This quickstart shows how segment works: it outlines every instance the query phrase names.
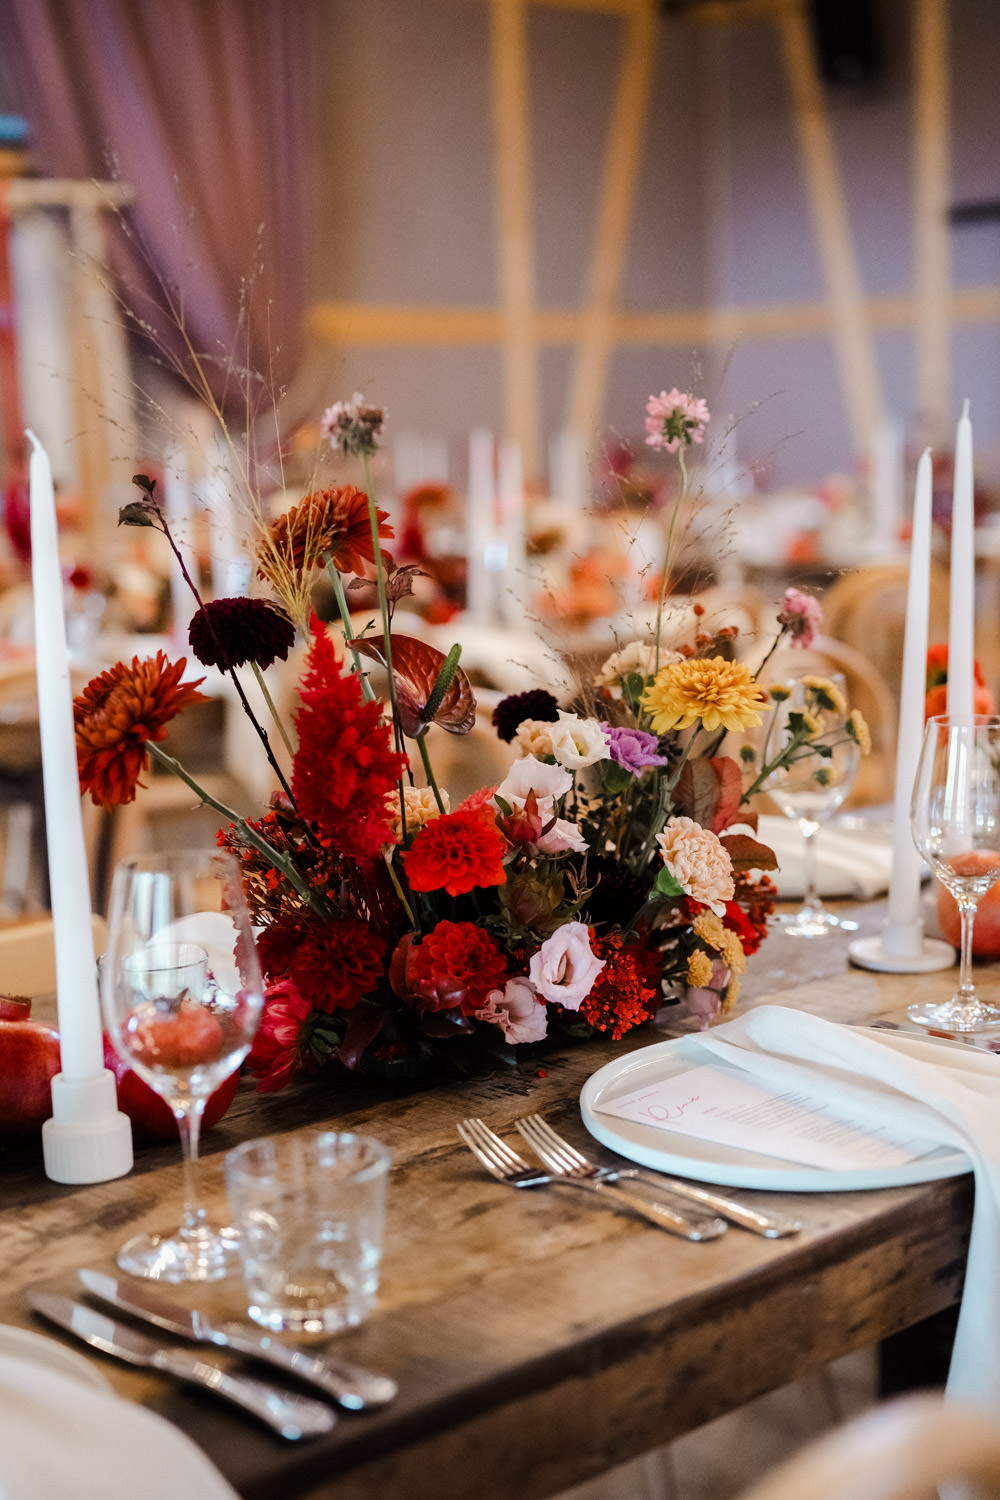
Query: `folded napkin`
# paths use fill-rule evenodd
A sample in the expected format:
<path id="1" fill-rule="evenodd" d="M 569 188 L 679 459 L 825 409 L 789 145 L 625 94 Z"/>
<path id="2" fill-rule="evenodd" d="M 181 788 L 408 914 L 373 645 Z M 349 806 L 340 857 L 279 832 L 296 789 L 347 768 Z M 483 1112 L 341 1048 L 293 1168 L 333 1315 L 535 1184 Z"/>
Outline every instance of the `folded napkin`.
<path id="1" fill-rule="evenodd" d="M 892 866 L 891 833 L 877 826 L 849 827 L 831 823 L 823 826 L 815 836 L 815 844 L 818 893 L 822 898 L 847 897 L 869 899 L 888 889 Z M 764 815 L 759 818 L 758 831 L 761 841 L 774 849 L 781 869 L 771 874 L 781 899 L 794 899 L 804 895 L 804 841 L 798 823 L 782 817 Z"/>
<path id="2" fill-rule="evenodd" d="M 947 1386 L 948 1394 L 1000 1406 L 1000 1065 L 995 1055 L 975 1049 L 948 1048 L 922 1038 L 853 1029 L 794 1009 L 765 1005 L 699 1036 L 699 1045 L 772 1087 L 803 1089 L 819 1101 L 837 1105 L 862 1122 L 892 1127 L 965 1152 L 976 1175 L 975 1206 L 963 1297 Z"/>
<path id="3" fill-rule="evenodd" d="M 179 1495 L 197 1496 L 199 1500 L 237 1500 L 236 1493 L 199 1448 L 178 1429 L 150 1410 L 91 1385 L 49 1363 L 8 1353 L 0 1353 L 0 1495 L 5 1500 L 67 1500 L 176 1500 Z"/>

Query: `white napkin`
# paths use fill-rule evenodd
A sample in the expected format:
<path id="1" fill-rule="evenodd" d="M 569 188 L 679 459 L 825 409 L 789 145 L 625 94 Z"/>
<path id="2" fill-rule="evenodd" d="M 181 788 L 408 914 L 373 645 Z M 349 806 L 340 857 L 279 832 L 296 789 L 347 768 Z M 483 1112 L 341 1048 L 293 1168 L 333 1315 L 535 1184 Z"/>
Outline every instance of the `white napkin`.
<path id="1" fill-rule="evenodd" d="M 197 1496 L 199 1500 L 238 1500 L 235 1492 L 202 1451 L 177 1428 L 147 1408 L 81 1382 L 77 1377 L 31 1359 L 0 1352 L 0 1497 L 4 1500 L 132 1500 L 175 1500 L 181 1495 Z"/>
<path id="2" fill-rule="evenodd" d="M 766 1004 L 699 1036 L 699 1045 L 774 1087 L 803 1089 L 819 1100 L 844 1106 L 857 1119 L 901 1127 L 905 1131 L 962 1149 L 968 1156 L 976 1178 L 974 1215 L 963 1297 L 947 1386 L 947 1394 L 1000 1406 L 1000 1063 L 995 1055 L 975 1049 L 952 1048 L 906 1035 L 857 1030 L 796 1010 Z"/>
<path id="3" fill-rule="evenodd" d="M 875 826 L 849 827 L 831 823 L 823 826 L 815 836 L 817 887 L 820 898 L 849 897 L 869 899 L 888 889 L 892 867 L 891 833 Z M 774 849 L 781 869 L 771 873 L 781 899 L 794 899 L 804 895 L 804 840 L 797 823 L 782 817 L 763 815 L 759 818 L 758 833 L 760 840 Z"/>

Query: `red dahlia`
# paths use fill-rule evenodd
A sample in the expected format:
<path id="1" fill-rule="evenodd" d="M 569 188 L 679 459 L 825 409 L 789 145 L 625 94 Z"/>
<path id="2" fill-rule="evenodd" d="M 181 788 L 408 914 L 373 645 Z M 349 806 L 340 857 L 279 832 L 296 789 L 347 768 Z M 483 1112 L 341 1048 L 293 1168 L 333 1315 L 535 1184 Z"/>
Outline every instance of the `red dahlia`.
<path id="1" fill-rule="evenodd" d="M 278 1091 L 287 1083 L 306 1053 L 308 1041 L 307 1024 L 314 1010 L 293 982 L 285 980 L 268 988 L 265 998 L 265 1007 L 253 1047 L 247 1059 L 249 1069 L 257 1079 L 257 1087 L 260 1092 Z"/>
<path id="2" fill-rule="evenodd" d="M 313 922 L 302 926 L 297 944 L 288 959 L 288 973 L 295 985 L 310 997 L 313 1007 L 325 1012 L 353 1009 L 363 997 L 376 988 L 384 972 L 385 943 L 362 920 L 347 918 L 326 922 Z"/>
<path id="3" fill-rule="evenodd" d="M 486 809 L 461 809 L 434 818 L 419 831 L 404 860 L 407 877 L 413 891 L 429 892 L 444 889 L 450 896 L 457 896 L 477 888 L 505 884 L 506 877 L 502 862 L 507 843 L 496 827 L 493 817 Z"/>
<path id="4" fill-rule="evenodd" d="M 434 1011 L 459 1008 L 469 1016 L 482 1007 L 490 990 L 503 987 L 506 974 L 506 960 L 490 935 L 470 922 L 454 922 L 443 920 L 412 949 L 410 955 L 412 980 L 421 1008 Z"/>

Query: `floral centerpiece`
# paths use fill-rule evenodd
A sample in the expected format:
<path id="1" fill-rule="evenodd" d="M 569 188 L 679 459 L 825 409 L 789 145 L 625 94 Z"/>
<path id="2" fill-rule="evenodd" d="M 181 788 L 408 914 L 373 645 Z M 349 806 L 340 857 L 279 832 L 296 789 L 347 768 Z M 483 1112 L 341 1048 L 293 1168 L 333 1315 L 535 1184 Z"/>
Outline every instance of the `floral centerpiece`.
<path id="1" fill-rule="evenodd" d="M 669 532 L 654 633 L 615 649 L 569 706 L 540 688 L 501 700 L 492 721 L 514 757 L 507 777 L 454 806 L 436 778 L 426 744 L 431 724 L 461 736 L 475 723 L 475 698 L 456 645 L 448 655 L 394 629 L 396 605 L 413 590 L 413 567 L 398 567 L 383 546 L 394 534 L 373 496 L 369 462 L 378 444 L 384 414 L 358 398 L 327 410 L 322 427 L 332 447 L 359 460 L 365 484 L 315 488 L 277 520 L 255 519 L 255 596 L 202 601 L 157 499 L 155 481 L 137 474 L 138 498 L 121 512 L 120 522 L 157 528 L 173 549 L 195 595 L 189 638 L 194 658 L 231 676 L 273 769 L 275 790 L 260 818 L 240 818 L 208 794 L 162 746 L 170 718 L 202 697 L 182 658 L 121 661 L 91 682 L 74 705 L 81 785 L 105 809 L 131 800 L 152 755 L 228 820 L 218 839 L 238 855 L 269 987 L 265 1015 L 250 1062 L 262 1089 L 278 1089 L 298 1070 L 315 1071 L 333 1060 L 350 1069 L 405 1075 L 507 1064 L 552 1035 L 607 1033 L 616 1039 L 653 1017 L 665 1001 L 686 996 L 704 1021 L 734 1005 L 747 959 L 762 944 L 772 903 L 774 854 L 758 840 L 746 804 L 761 778 L 724 752 L 724 739 L 759 725 L 770 703 L 754 672 L 732 656 L 732 627 L 667 650 L 661 637 L 674 531 Z M 275 729 L 257 721 L 239 677 L 285 659 L 299 634 L 309 642 L 293 723 Z M 701 440 L 709 414 L 704 402 L 674 391 L 650 398 L 646 414 L 649 445 L 677 453 L 686 491 L 685 449 Z M 808 645 L 816 625 L 817 601 L 789 589 L 775 636 Z M 347 605 L 351 575 L 377 584 L 380 627 L 355 635 Z M 338 599 L 342 629 L 328 629 L 310 613 L 310 593 L 323 567 Z M 824 736 L 819 714 L 767 768 Z M 291 752 L 291 772 L 283 773 L 268 736 L 280 732 Z M 375 692 L 375 666 L 385 679 L 384 697 Z"/>

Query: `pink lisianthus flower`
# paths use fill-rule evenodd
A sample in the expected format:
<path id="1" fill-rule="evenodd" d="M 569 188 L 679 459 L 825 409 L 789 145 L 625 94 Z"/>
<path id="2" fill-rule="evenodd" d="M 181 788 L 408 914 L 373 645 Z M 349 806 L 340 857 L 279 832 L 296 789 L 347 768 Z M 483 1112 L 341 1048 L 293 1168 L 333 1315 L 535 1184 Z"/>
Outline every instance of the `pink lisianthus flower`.
<path id="1" fill-rule="evenodd" d="M 698 1022 L 700 1030 L 708 1030 L 712 1021 L 719 1012 L 722 1004 L 722 995 L 730 981 L 730 969 L 720 960 L 714 960 L 712 966 L 712 974 L 709 986 L 688 988 L 685 999 L 690 1013 Z"/>
<path id="2" fill-rule="evenodd" d="M 704 399 L 698 398 L 674 388 L 669 392 L 662 391 L 659 396 L 650 396 L 647 401 L 645 426 L 647 431 L 646 444 L 656 449 L 672 453 L 693 442 L 699 444 L 703 442 L 705 428 L 710 420 L 710 412 Z"/>
<path id="3" fill-rule="evenodd" d="M 727 902 L 735 897 L 735 884 L 731 857 L 715 833 L 685 815 L 669 819 L 657 837 L 664 865 L 679 883 L 686 895 L 708 907 L 719 917 L 725 916 Z"/>
<path id="4" fill-rule="evenodd" d="M 532 957 L 529 964 L 529 978 L 535 989 L 546 1000 L 562 1005 L 565 1009 L 576 1011 L 589 994 L 606 961 L 595 956 L 591 947 L 589 928 L 583 923 L 575 921 L 566 923 L 555 931 Z"/>
<path id="5" fill-rule="evenodd" d="M 501 1026 L 507 1041 L 514 1045 L 541 1041 L 547 1033 L 547 1012 L 545 1004 L 537 996 L 533 985 L 524 977 L 515 977 L 508 980 L 503 991 L 498 989 L 489 991 L 484 1007 L 475 1013 L 476 1019 Z"/>
<path id="6" fill-rule="evenodd" d="M 791 644 L 803 649 L 810 648 L 822 624 L 822 609 L 818 599 L 790 586 L 784 594 L 782 608 L 777 617 L 779 623 L 788 633 Z"/>

